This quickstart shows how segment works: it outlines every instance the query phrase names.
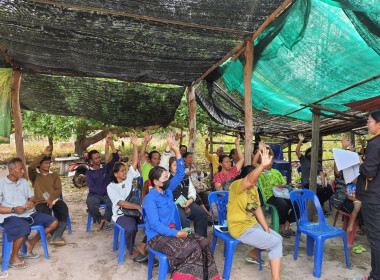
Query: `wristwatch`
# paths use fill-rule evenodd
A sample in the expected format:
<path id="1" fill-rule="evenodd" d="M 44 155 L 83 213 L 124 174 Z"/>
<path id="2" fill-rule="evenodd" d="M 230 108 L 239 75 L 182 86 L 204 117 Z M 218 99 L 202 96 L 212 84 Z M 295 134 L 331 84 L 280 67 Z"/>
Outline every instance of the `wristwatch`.
<path id="1" fill-rule="evenodd" d="M 11 209 L 11 213 L 15 213 L 15 208 L 13 206 Z"/>

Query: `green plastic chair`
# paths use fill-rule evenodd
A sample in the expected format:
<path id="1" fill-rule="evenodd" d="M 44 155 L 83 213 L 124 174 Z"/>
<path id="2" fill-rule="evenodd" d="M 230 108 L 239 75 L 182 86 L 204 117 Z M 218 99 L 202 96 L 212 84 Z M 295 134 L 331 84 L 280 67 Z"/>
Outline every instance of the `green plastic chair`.
<path id="1" fill-rule="evenodd" d="M 279 216 L 276 207 L 266 202 L 265 203 L 265 198 L 263 194 L 263 192 L 259 183 L 259 181 L 257 184 L 259 192 L 260 193 L 262 198 L 263 198 L 263 202 L 264 206 L 266 206 L 270 207 L 271 211 L 271 222 L 274 232 L 275 230 L 278 234 L 279 232 Z M 262 207 L 263 213 L 265 212 L 265 207 Z"/>

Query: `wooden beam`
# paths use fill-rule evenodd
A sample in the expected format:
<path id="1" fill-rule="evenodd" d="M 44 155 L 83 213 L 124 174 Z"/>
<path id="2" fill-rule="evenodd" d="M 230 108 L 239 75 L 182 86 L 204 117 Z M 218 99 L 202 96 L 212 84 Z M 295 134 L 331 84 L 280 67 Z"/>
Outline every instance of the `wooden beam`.
<path id="1" fill-rule="evenodd" d="M 313 191 L 316 195 L 317 191 L 317 169 L 318 161 L 319 148 L 320 140 L 319 142 L 320 135 L 319 137 L 320 125 L 320 116 L 317 112 L 313 112 L 312 119 L 312 138 L 311 161 L 309 190 Z M 313 203 L 309 203 L 307 208 L 310 221 L 314 221 L 314 217 L 316 213 L 315 208 Z"/>
<path id="2" fill-rule="evenodd" d="M 342 112 L 332 109 L 323 107 L 323 106 L 316 104 L 300 104 L 301 106 L 305 106 L 309 107 L 323 111 L 329 112 L 343 116 L 351 118 L 362 121 L 363 119 L 364 118 L 354 115 L 352 115 Z M 329 118 L 333 119 L 336 117 L 330 115 Z"/>
<path id="3" fill-rule="evenodd" d="M 253 150 L 253 146 L 252 142 L 253 138 L 253 127 L 252 104 L 252 78 L 254 50 L 254 42 L 250 40 L 246 42 L 246 49 L 244 53 L 245 58 L 244 65 L 244 103 L 245 117 L 244 121 L 245 131 L 245 143 L 244 147 L 245 165 L 251 165 L 252 156 Z"/>
<path id="4" fill-rule="evenodd" d="M 264 22 L 253 35 L 247 38 L 247 41 L 254 41 L 264 29 L 290 5 L 291 5 L 294 0 L 285 0 Z M 244 46 L 244 41 L 243 41 L 219 61 L 210 68 L 200 77 L 195 81 L 191 84 L 193 85 L 197 84 L 218 67 L 241 50 Z"/>
<path id="5" fill-rule="evenodd" d="M 191 86 L 187 88 L 186 95 L 187 99 L 187 103 L 189 112 L 189 140 L 188 151 L 191 152 L 195 152 L 196 146 L 196 109 L 195 92 L 195 88 Z"/>
<path id="6" fill-rule="evenodd" d="M 19 93 L 21 78 L 21 72 L 14 69 L 12 77 L 11 98 L 12 116 L 13 116 L 15 131 L 16 156 L 22 159 L 23 163 L 26 164 L 23 141 L 23 133 L 22 120 L 20 106 L 19 97 Z M 27 172 L 25 172 L 25 173 L 27 177 Z"/>

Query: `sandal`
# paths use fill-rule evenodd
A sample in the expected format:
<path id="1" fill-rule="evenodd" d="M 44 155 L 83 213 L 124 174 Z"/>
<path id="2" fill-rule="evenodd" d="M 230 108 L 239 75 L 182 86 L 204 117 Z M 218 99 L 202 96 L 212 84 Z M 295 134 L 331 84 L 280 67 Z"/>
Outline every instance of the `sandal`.
<path id="1" fill-rule="evenodd" d="M 31 254 L 24 253 L 20 253 L 19 256 L 20 258 L 35 259 L 39 258 L 40 256 L 39 254 L 35 253 L 29 253 Z"/>
<path id="2" fill-rule="evenodd" d="M 352 250 L 357 254 L 359 254 L 363 252 L 363 251 L 360 246 L 361 245 L 356 245 L 352 247 Z"/>
<path id="3" fill-rule="evenodd" d="M 279 232 L 282 237 L 287 238 L 291 238 L 289 237 L 293 234 L 287 230 L 284 230 Z"/>
<path id="4" fill-rule="evenodd" d="M 368 250 L 364 249 L 366 248 L 359 244 L 353 246 L 356 247 L 360 248 L 362 252 L 366 252 Z"/>
<path id="5" fill-rule="evenodd" d="M 296 236 L 296 232 L 291 229 L 287 230 L 290 232 L 292 236 Z"/>
<path id="6" fill-rule="evenodd" d="M 134 258 L 133 259 L 134 262 L 143 263 L 143 262 L 147 262 L 148 260 L 148 258 L 140 253 L 139 252 L 138 256 L 137 256 Z"/>
<path id="7" fill-rule="evenodd" d="M 8 265 L 10 268 L 23 269 L 27 268 L 29 265 L 23 261 L 19 263 L 9 263 L 9 265 Z"/>
<path id="8" fill-rule="evenodd" d="M 259 266 L 259 260 L 250 256 L 248 256 L 247 258 L 246 256 L 246 261 L 253 264 L 258 264 Z M 262 267 L 263 266 L 268 266 L 268 262 L 263 258 L 261 258 Z"/>

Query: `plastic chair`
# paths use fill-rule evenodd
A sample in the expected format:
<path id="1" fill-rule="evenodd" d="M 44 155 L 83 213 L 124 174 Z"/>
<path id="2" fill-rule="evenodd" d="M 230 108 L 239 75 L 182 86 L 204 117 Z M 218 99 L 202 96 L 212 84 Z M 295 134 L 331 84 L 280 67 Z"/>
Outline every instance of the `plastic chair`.
<path id="1" fill-rule="evenodd" d="M 3 261 L 2 268 L 1 272 L 7 271 L 8 269 L 10 258 L 12 247 L 12 243 L 14 242 L 8 241 L 7 235 L 4 231 L 3 227 L 0 227 L 0 229 L 2 232 L 2 255 Z M 46 238 L 44 228 L 42 225 L 32 225 L 30 230 L 36 230 L 40 233 L 42 245 L 43 247 L 45 257 L 48 261 L 49 257 Z M 22 252 L 24 253 L 28 252 L 25 244 L 23 244 L 22 247 Z"/>
<path id="2" fill-rule="evenodd" d="M 88 216 L 87 227 L 86 232 L 89 233 L 91 229 L 91 223 L 92 217 L 88 211 Z M 107 211 L 107 205 L 105 204 L 100 204 L 100 207 L 98 208 L 104 208 L 104 211 Z M 93 223 L 96 223 L 95 219 L 94 218 Z"/>
<path id="3" fill-rule="evenodd" d="M 334 228 L 339 214 L 340 214 L 344 215 L 341 217 L 344 218 L 343 227 L 342 225 L 342 230 L 346 231 L 348 226 L 349 221 L 351 218 L 351 214 L 349 214 L 341 210 L 337 210 L 336 213 L 333 224 Z M 348 238 L 348 244 L 351 245 L 355 242 L 354 241 L 358 224 L 358 219 L 356 219 L 353 225 L 353 228 L 351 232 L 349 233 Z"/>
<path id="4" fill-rule="evenodd" d="M 119 249 L 118 260 L 118 264 L 122 264 L 124 261 L 125 250 L 126 246 L 125 235 L 125 229 L 115 222 L 114 223 L 114 232 L 113 245 L 113 249 L 115 252 L 118 248 L 118 242 L 119 244 Z M 143 224 L 137 224 L 137 227 L 140 228 L 145 228 L 145 225 Z M 134 189 L 137 193 L 140 203 L 141 205 L 141 200 L 137 189 L 135 187 Z M 119 234 L 120 236 L 120 243 L 119 240 Z"/>
<path id="5" fill-rule="evenodd" d="M 124 262 L 124 258 L 126 246 L 125 235 L 125 229 L 115 222 L 114 223 L 114 230 L 113 247 L 113 251 L 116 251 L 118 248 L 118 243 L 119 245 L 118 264 L 122 264 Z M 138 224 L 137 227 L 139 228 L 143 228 L 146 226 L 143 224 Z M 119 240 L 119 234 L 120 236 L 120 243 Z"/>
<path id="6" fill-rule="evenodd" d="M 170 268 L 166 255 L 153 249 L 149 247 L 148 270 L 148 280 L 152 279 L 152 273 L 154 261 L 154 258 L 156 255 L 159 260 L 159 265 L 158 280 L 166 280 L 166 275 L 170 272 Z M 181 225 L 180 218 L 177 207 L 175 207 L 175 224 L 177 229 L 181 229 Z M 144 209 L 142 209 L 144 219 L 145 221 L 146 214 Z"/>
<path id="7" fill-rule="evenodd" d="M 213 254 L 215 249 L 216 243 L 218 238 L 222 239 L 225 243 L 224 250 L 225 261 L 223 273 L 223 279 L 229 280 L 230 274 L 233 261 L 234 252 L 236 245 L 241 243 L 239 240 L 235 239 L 230 236 L 229 232 L 222 232 L 215 229 L 213 214 L 213 211 L 211 211 L 213 224 L 213 230 L 212 251 Z M 218 224 L 222 225 L 224 220 L 226 220 L 227 216 L 227 206 L 229 194 L 228 191 L 217 191 L 209 194 L 208 198 L 210 207 L 211 209 L 213 202 L 216 205 L 218 213 Z M 259 266 L 259 270 L 262 270 L 261 256 L 261 252 L 258 248 Z"/>
<path id="8" fill-rule="evenodd" d="M 269 144 L 269 146 L 272 150 L 274 156 L 273 159 L 280 160 L 284 160 L 283 153 L 283 151 L 281 145 L 276 143 L 273 143 Z"/>
<path id="9" fill-rule="evenodd" d="M 300 239 L 301 233 L 305 233 L 307 236 L 307 255 L 312 257 L 315 242 L 314 269 L 313 275 L 318 278 L 321 276 L 321 272 L 323 259 L 324 243 L 326 239 L 341 236 L 343 240 L 347 268 L 350 268 L 346 235 L 344 231 L 329 225 L 326 223 L 320 203 L 315 193 L 309 190 L 298 190 L 290 192 L 290 197 L 296 217 L 297 229 L 294 256 L 294 260 L 297 260 Z M 309 199 L 314 202 L 315 207 L 316 207 L 319 219 L 319 223 L 315 223 L 311 224 L 308 219 L 307 206 Z M 297 216 L 294 203 L 297 203 L 300 217 Z"/>
<path id="10" fill-rule="evenodd" d="M 259 183 L 257 184 L 259 195 L 263 198 L 262 202 L 261 200 L 262 205 L 267 206 L 270 208 L 271 218 L 271 222 L 274 231 L 279 232 L 279 217 L 278 212 L 275 206 L 270 204 L 266 202 L 264 202 L 263 194 L 260 184 Z M 263 211 L 265 211 L 264 209 L 263 207 Z"/>

